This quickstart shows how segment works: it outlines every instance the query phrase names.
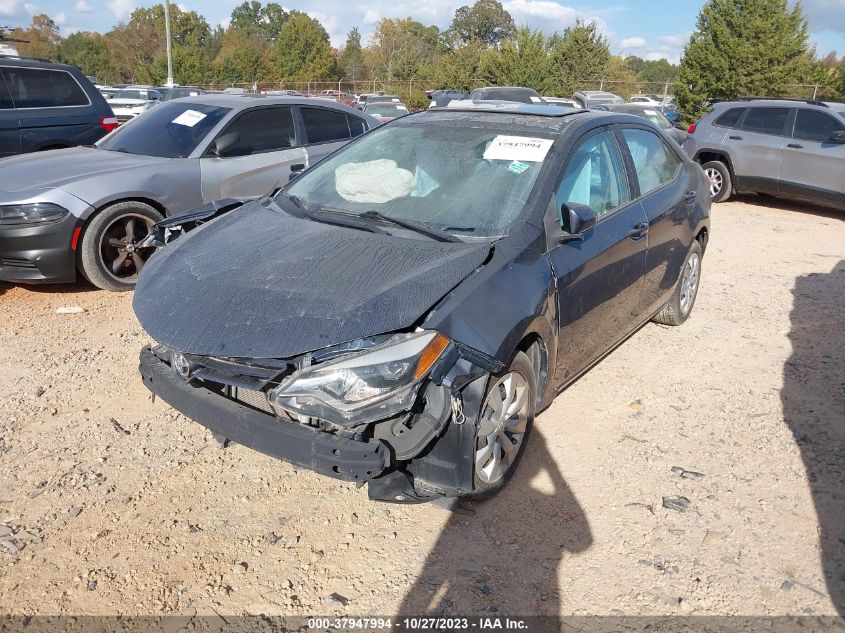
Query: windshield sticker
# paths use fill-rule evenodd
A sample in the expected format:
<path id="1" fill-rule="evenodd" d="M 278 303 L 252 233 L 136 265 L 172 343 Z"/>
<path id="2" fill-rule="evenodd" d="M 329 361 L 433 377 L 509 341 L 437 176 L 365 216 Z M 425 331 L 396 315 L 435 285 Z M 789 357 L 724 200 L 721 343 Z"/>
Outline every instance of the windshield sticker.
<path id="1" fill-rule="evenodd" d="M 530 166 L 526 163 L 515 160 L 508 165 L 508 172 L 515 174 L 520 174 L 526 171 Z"/>
<path id="2" fill-rule="evenodd" d="M 173 120 L 172 123 L 175 124 L 189 127 L 193 127 L 199 122 L 206 117 L 206 114 L 190 109 L 185 111 Z"/>
<path id="3" fill-rule="evenodd" d="M 500 160 L 534 162 L 542 162 L 553 144 L 553 140 L 527 137 L 499 135 L 495 137 L 483 154 L 483 160 Z"/>
<path id="4" fill-rule="evenodd" d="M 531 96 L 530 99 L 533 103 L 542 103 L 542 101 L 539 97 L 535 96 Z"/>

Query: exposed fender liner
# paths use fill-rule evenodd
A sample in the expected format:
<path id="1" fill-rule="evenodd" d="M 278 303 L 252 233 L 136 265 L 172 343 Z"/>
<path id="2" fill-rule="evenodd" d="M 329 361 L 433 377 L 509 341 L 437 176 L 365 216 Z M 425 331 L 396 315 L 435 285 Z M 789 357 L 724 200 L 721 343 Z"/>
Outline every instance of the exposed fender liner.
<path id="1" fill-rule="evenodd" d="M 168 217 L 154 225 L 149 234 L 142 242 L 142 246 L 148 246 L 161 247 L 173 241 L 182 235 L 221 215 L 237 208 L 250 200 L 247 199 L 226 198 L 221 200 L 206 204 L 188 212 Z"/>
<path id="2" fill-rule="evenodd" d="M 374 425 L 374 439 L 379 440 L 393 450 L 395 460 L 403 461 L 411 459 L 421 452 L 425 447 L 443 428 L 449 419 L 450 409 L 450 397 L 449 390 L 445 387 L 432 384 L 428 384 L 423 395 L 424 405 L 422 410 L 410 416 L 399 416 L 386 420 Z"/>
<path id="3" fill-rule="evenodd" d="M 485 353 L 456 342 L 455 344 L 458 350 L 459 356 L 478 366 L 487 372 L 495 374 L 501 371 L 504 367 L 504 363 Z"/>

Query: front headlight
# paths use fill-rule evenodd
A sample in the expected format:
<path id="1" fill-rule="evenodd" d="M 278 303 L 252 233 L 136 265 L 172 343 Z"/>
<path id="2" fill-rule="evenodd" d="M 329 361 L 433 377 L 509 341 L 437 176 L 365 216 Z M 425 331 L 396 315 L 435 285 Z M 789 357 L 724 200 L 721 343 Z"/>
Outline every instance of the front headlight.
<path id="1" fill-rule="evenodd" d="M 267 394 L 270 404 L 293 414 L 323 419 L 345 426 L 382 419 L 409 409 L 413 404 L 419 385 L 449 344 L 449 340 L 438 332 L 426 331 L 393 336 L 385 343 L 367 350 L 299 370 Z"/>
<path id="2" fill-rule="evenodd" d="M 57 205 L 50 203 L 28 203 L 30 204 L 8 205 L 4 205 L 0 206 L 0 225 L 9 225 L 43 223 L 60 220 L 68 215 L 69 211 Z"/>

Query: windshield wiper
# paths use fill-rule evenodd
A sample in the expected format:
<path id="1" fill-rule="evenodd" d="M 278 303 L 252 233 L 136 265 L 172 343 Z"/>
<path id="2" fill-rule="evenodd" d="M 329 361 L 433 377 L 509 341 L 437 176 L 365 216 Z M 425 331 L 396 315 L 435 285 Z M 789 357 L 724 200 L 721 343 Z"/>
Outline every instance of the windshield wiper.
<path id="1" fill-rule="evenodd" d="M 359 218 L 372 219 L 378 220 L 404 228 L 429 237 L 437 241 L 446 242 L 463 242 L 459 238 L 442 230 L 431 227 L 427 227 L 415 222 L 407 220 L 403 220 L 388 216 L 374 210 L 370 210 L 358 215 Z"/>

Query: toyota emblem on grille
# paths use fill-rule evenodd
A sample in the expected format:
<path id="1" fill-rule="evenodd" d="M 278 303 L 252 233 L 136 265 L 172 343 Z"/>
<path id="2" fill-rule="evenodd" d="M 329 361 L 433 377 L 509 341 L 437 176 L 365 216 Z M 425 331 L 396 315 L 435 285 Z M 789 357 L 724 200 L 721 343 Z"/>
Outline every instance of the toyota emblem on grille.
<path id="1" fill-rule="evenodd" d="M 186 379 L 189 377 L 191 368 L 190 361 L 181 353 L 176 352 L 172 354 L 172 365 L 179 375 Z"/>

